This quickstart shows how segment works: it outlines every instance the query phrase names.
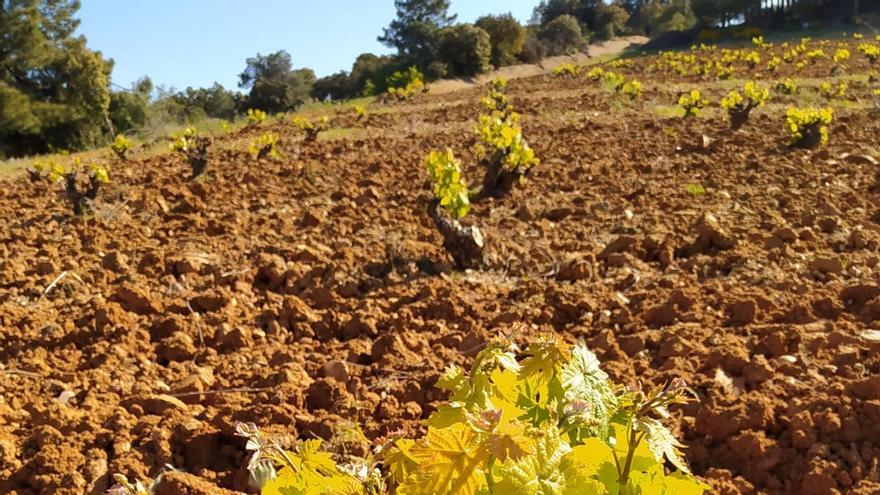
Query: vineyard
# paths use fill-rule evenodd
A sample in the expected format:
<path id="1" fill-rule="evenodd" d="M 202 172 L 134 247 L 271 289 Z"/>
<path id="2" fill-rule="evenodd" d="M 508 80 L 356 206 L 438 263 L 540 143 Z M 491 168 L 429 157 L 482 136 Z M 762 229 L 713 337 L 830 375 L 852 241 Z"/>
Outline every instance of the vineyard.
<path id="1" fill-rule="evenodd" d="M 189 127 L 161 143 L 135 144 L 121 136 L 99 156 L 45 158 L 0 186 L 0 494 L 146 494 L 196 495 L 246 493 L 287 494 L 630 494 L 880 494 L 880 56 L 880 38 L 857 35 L 846 39 L 751 43 L 734 49 L 709 45 L 582 66 L 568 64 L 544 74 L 441 95 L 426 94 L 417 78 L 366 105 L 330 105 L 297 116 L 248 112 L 248 119 L 211 134 Z"/>

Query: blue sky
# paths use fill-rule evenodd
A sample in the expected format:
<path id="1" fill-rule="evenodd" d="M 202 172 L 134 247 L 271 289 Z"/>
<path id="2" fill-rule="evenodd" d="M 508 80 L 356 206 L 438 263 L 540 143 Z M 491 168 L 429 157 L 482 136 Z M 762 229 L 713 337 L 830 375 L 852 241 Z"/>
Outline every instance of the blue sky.
<path id="1" fill-rule="evenodd" d="M 216 81 L 231 89 L 237 89 L 238 75 L 244 68 L 246 58 L 283 49 L 291 54 L 295 66 L 313 68 L 319 77 L 341 70 L 349 70 L 356 56 L 363 52 L 386 53 L 391 51 L 376 40 L 395 15 L 394 0 L 156 0 L 149 2 L 134 2 L 115 0 L 83 0 L 79 15 L 81 22 L 79 33 L 85 35 L 91 48 L 101 50 L 105 56 L 115 60 L 112 82 L 127 88 L 142 75 L 149 75 L 155 83 L 177 88 L 210 86 Z M 451 12 L 457 14 L 459 22 L 471 22 L 483 14 L 510 12 L 523 22 L 527 22 L 538 0 L 451 0 Z"/>

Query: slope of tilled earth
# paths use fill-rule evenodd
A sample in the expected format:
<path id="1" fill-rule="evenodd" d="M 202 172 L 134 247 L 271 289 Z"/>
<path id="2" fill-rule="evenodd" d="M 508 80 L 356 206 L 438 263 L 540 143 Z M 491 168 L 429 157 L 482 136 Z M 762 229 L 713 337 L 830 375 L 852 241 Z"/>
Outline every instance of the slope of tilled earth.
<path id="1" fill-rule="evenodd" d="M 0 202 L 0 492 L 19 495 L 103 493 L 113 472 L 153 479 L 170 465 L 185 472 L 165 475 L 159 493 L 223 493 L 248 490 L 244 444 L 232 434 L 236 421 L 254 421 L 270 432 L 329 439 L 340 420 L 359 422 L 371 438 L 400 427 L 413 432 L 443 397 L 432 386 L 447 363 L 465 364 L 488 338 L 513 332 L 522 342 L 546 330 L 587 341 L 616 380 L 634 386 L 684 377 L 700 399 L 675 411 L 674 425 L 687 444 L 690 462 L 718 493 L 878 493 L 880 472 L 880 168 L 877 164 L 878 115 L 870 110 L 838 109 L 829 147 L 814 152 L 786 148 L 779 108 L 758 109 L 746 129 L 732 134 L 718 118 L 686 122 L 658 118 L 641 106 L 617 104 L 593 82 L 542 77 L 511 82 L 510 95 L 525 117 L 525 133 L 543 163 L 511 197 L 476 205 L 469 217 L 487 236 L 490 269 L 477 273 L 453 273 L 425 209 L 429 196 L 421 161 L 429 150 L 450 147 L 469 164 L 474 162 L 473 122 L 480 110 L 480 90 L 416 99 L 412 104 L 376 108 L 365 125 L 340 112 L 335 125 L 365 128 L 360 137 L 305 143 L 292 125 L 278 124 L 285 160 L 256 162 L 239 149 L 262 128 L 216 140 L 207 178 L 188 182 L 186 164 L 171 155 L 116 164 L 93 219 L 71 219 L 54 185 L 17 180 L 2 183 Z M 646 101 L 674 102 L 674 91 L 647 80 Z M 707 194 L 691 196 L 685 185 L 702 184 Z M 480 169 L 473 164 L 465 172 L 476 181 Z"/>

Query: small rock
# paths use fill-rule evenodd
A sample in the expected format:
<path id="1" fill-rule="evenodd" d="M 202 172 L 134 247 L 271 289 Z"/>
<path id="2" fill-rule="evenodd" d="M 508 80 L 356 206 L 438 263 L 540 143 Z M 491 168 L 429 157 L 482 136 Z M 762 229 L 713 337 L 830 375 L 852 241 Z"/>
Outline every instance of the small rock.
<path id="1" fill-rule="evenodd" d="M 744 380 L 747 385 L 754 385 L 762 383 L 772 378 L 774 374 L 769 362 L 761 355 L 754 356 L 752 361 L 746 364 L 743 369 L 743 376 Z"/>
<path id="2" fill-rule="evenodd" d="M 313 309 L 304 301 L 300 298 L 294 295 L 286 295 L 284 299 L 281 311 L 279 316 L 282 324 L 286 323 L 288 328 L 292 328 L 293 324 L 300 322 L 310 323 L 319 321 L 320 319 Z"/>
<path id="3" fill-rule="evenodd" d="M 17 450 L 15 442 L 8 438 L 0 438 L 0 462 L 5 466 L 13 466 L 17 464 L 18 448 Z"/>
<path id="4" fill-rule="evenodd" d="M 796 232 L 793 229 L 786 227 L 776 229 L 773 233 L 773 236 L 787 243 L 790 243 L 796 241 L 798 236 Z"/>
<path id="5" fill-rule="evenodd" d="M 240 493 L 222 488 L 203 478 L 193 474 L 177 471 L 166 471 L 160 478 L 153 490 L 153 493 L 163 494 L 186 495 L 234 495 Z"/>
<path id="6" fill-rule="evenodd" d="M 113 251 L 105 255 L 102 260 L 102 265 L 105 269 L 113 271 L 115 273 L 125 272 L 129 270 L 129 265 L 127 257 L 123 254 L 117 251 Z"/>
<path id="7" fill-rule="evenodd" d="M 324 216 L 321 212 L 308 210 L 304 213 L 300 223 L 303 227 L 316 227 L 320 225 L 324 220 Z"/>
<path id="8" fill-rule="evenodd" d="M 35 273 L 39 275 L 48 275 L 53 274 L 57 272 L 58 268 L 52 261 L 44 260 L 37 263 L 34 268 Z"/>
<path id="9" fill-rule="evenodd" d="M 194 357 L 197 351 L 194 340 L 190 335 L 182 331 L 178 331 L 173 333 L 168 337 L 162 340 L 157 351 L 158 357 L 170 362 L 177 362 L 188 361 Z"/>
<path id="10" fill-rule="evenodd" d="M 176 410 L 182 412 L 186 412 L 188 408 L 186 404 L 179 399 L 175 397 L 163 394 L 158 394 L 137 400 L 136 402 L 143 409 L 144 413 L 162 416 Z"/>
<path id="11" fill-rule="evenodd" d="M 535 219 L 535 215 L 531 209 L 527 205 L 523 205 L 517 210 L 515 214 L 516 218 L 522 221 L 531 221 Z"/>
<path id="12" fill-rule="evenodd" d="M 586 280 L 591 278 L 593 274 L 592 266 L 589 260 L 578 257 L 565 260 L 560 265 L 557 274 L 557 279 L 564 281 L 571 281 Z"/>
<path id="13" fill-rule="evenodd" d="M 744 300 L 732 303 L 728 308 L 729 320 L 729 324 L 736 326 L 740 326 L 749 324 L 755 321 L 757 314 L 758 307 L 754 300 Z"/>
<path id="14" fill-rule="evenodd" d="M 605 248 L 598 256 L 598 258 L 603 260 L 608 258 L 613 254 L 624 252 L 637 243 L 637 239 L 634 237 L 624 235 L 609 243 Z"/>
<path id="15" fill-rule="evenodd" d="M 822 273 L 840 274 L 843 270 L 843 265 L 839 257 L 833 256 L 828 257 L 819 257 L 810 262 L 809 267 L 810 270 Z"/>
<path id="16" fill-rule="evenodd" d="M 230 298 L 221 294 L 212 294 L 210 295 L 203 295 L 197 296 L 191 299 L 190 303 L 195 311 L 204 312 L 216 312 L 230 304 Z"/>
<path id="17" fill-rule="evenodd" d="M 172 389 L 176 394 L 192 394 L 192 396 L 186 396 L 181 399 L 185 402 L 189 400 L 198 401 L 199 394 L 211 388 L 215 382 L 213 369 L 209 367 L 196 367 L 195 372 L 174 385 Z"/>
<path id="18" fill-rule="evenodd" d="M 546 214 L 546 218 L 553 222 L 559 222 L 572 215 L 573 212 L 571 208 L 562 207 L 549 210 Z"/>
<path id="19" fill-rule="evenodd" d="M 127 311 L 142 315 L 147 315 L 159 313 L 160 311 L 158 304 L 150 298 L 146 292 L 138 288 L 126 286 L 121 286 L 110 299 L 118 303 L 121 307 Z"/>
<path id="20" fill-rule="evenodd" d="M 872 376 L 852 383 L 850 387 L 854 395 L 865 400 L 880 400 L 880 376 Z"/>
<path id="21" fill-rule="evenodd" d="M 837 230 L 839 224 L 837 219 L 833 217 L 823 217 L 816 221 L 818 225 L 822 232 L 827 233 L 832 233 Z"/>
<path id="22" fill-rule="evenodd" d="M 731 234 L 721 227 L 716 217 L 709 213 L 705 213 L 696 227 L 699 239 L 719 249 L 731 249 L 737 242 Z"/>
<path id="23" fill-rule="evenodd" d="M 342 384 L 347 384 L 349 380 L 349 375 L 347 363 L 337 360 L 333 360 L 324 365 L 323 370 L 323 376 L 326 378 L 331 378 Z"/>
<path id="24" fill-rule="evenodd" d="M 308 388 L 306 392 L 306 403 L 309 411 L 322 410 L 320 409 L 337 411 L 340 406 L 345 406 L 352 399 L 342 383 L 325 378 L 320 378 L 312 383 Z"/>

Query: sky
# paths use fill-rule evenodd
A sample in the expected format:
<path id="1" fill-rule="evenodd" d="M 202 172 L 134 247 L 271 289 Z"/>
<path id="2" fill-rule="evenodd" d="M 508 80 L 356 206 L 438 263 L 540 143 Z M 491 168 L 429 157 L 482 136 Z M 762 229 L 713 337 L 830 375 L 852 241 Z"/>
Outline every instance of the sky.
<path id="1" fill-rule="evenodd" d="M 155 0 L 148 2 L 134 2 L 115 0 L 83 0 L 79 15 L 81 22 L 78 32 L 86 37 L 90 48 L 98 50 L 115 61 L 111 82 L 118 87 L 128 88 L 141 76 L 148 75 L 155 83 L 182 90 L 187 87 L 209 87 L 216 81 L 228 89 L 235 89 L 248 57 L 284 50 L 291 54 L 295 68 L 310 67 L 321 77 L 342 70 L 349 70 L 357 55 L 367 52 L 381 54 L 393 52 L 375 39 L 395 16 L 394 0 Z M 511 13 L 522 22 L 527 22 L 538 0 L 451 0 L 450 12 L 458 15 L 458 22 L 471 22 L 485 14 Z"/>

